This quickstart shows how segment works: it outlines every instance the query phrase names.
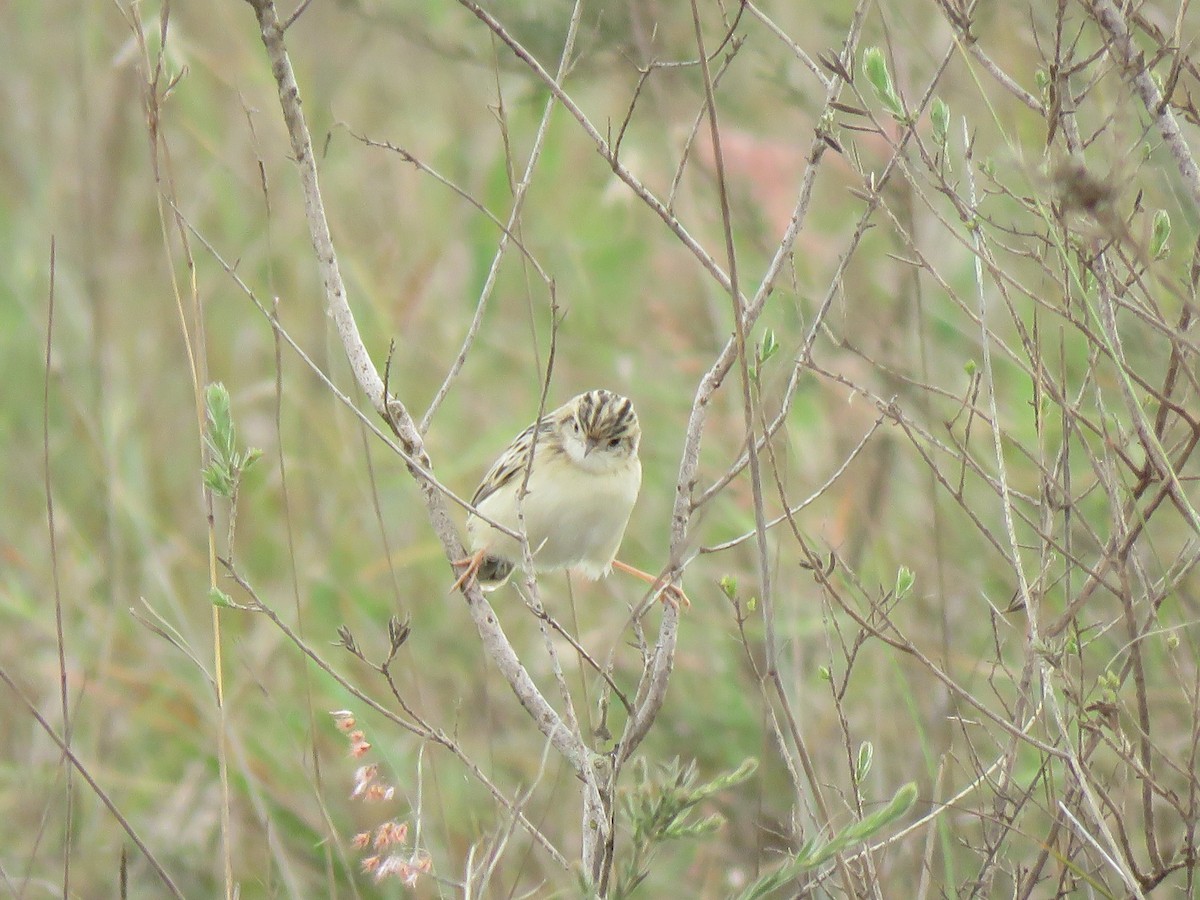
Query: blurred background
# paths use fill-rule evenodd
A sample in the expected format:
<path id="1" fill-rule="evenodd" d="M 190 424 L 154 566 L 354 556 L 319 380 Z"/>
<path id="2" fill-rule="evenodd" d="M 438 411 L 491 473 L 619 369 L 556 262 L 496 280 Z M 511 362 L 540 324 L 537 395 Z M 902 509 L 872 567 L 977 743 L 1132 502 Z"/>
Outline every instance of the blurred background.
<path id="1" fill-rule="evenodd" d="M 753 295 L 791 217 L 820 125 L 829 135 L 799 236 L 749 343 L 780 348 L 757 368 L 756 415 L 787 414 L 762 461 L 767 518 L 827 487 L 767 540 L 783 699 L 759 680 L 766 641 L 754 540 L 693 558 L 668 703 L 641 751 L 652 768 L 678 756 L 710 779 L 756 757 L 755 776 L 703 804 L 726 821 L 715 834 L 658 848 L 640 896 L 731 896 L 822 832 L 811 789 L 773 725 L 786 711 L 797 721 L 836 829 L 860 819 L 912 780 L 931 822 L 873 856 L 861 883 L 881 896 L 1050 895 L 1083 886 L 1124 897 L 1123 877 L 1060 819 L 1057 802 L 1081 803 L 1064 761 L 1038 746 L 1073 747 L 1091 767 L 1132 868 L 1184 895 L 1194 890 L 1197 725 L 1194 529 L 1180 503 L 1150 502 L 1136 420 L 1100 337 L 1090 259 L 1107 241 L 1127 300 L 1118 323 L 1144 415 L 1195 408 L 1195 355 L 1186 331 L 1197 207 L 1084 7 L 984 6 L 971 26 L 988 58 L 1026 90 L 1035 110 L 990 74 L 936 3 L 871 8 L 855 53 L 878 45 L 907 108 L 916 111 L 928 86 L 949 107 L 951 128 L 940 145 L 926 105 L 897 168 L 887 165 L 904 128 L 862 74 L 823 121 L 827 67 L 804 63 L 841 52 L 853 13 L 845 3 L 766 3 L 752 10 L 701 3 L 706 46 L 737 35 L 713 60 L 741 289 Z M 233 878 L 242 897 L 394 895 L 362 874 L 350 837 L 389 816 L 411 824 L 408 845 L 433 865 L 413 889 L 419 896 L 452 895 L 510 818 L 462 761 L 367 709 L 260 614 L 220 611 L 229 793 L 221 789 L 201 431 L 192 372 L 227 385 L 241 442 L 265 451 L 242 485 L 232 557 L 259 595 L 348 681 L 390 709 L 397 705 L 381 675 L 334 644 L 344 624 L 370 660 L 386 657 L 388 617 L 408 618 L 412 631 L 391 670 L 404 700 L 454 741 L 572 861 L 578 857 L 578 787 L 486 660 L 410 475 L 274 332 L 229 272 L 231 268 L 327 375 L 365 410 L 326 312 L 274 81 L 248 4 L 175 4 L 162 42 L 160 4 L 13 2 L 0 8 L 5 126 L 0 132 L 0 379 L 0 664 L 13 685 L 0 690 L 0 884 L 17 897 L 61 894 L 68 859 L 71 896 L 161 896 L 161 884 L 92 789 L 68 771 L 21 695 L 61 734 L 59 611 L 72 749 L 187 897 L 225 891 L 222 815 L 228 816 Z M 326 210 L 363 340 L 394 393 L 421 416 L 461 348 L 502 235 L 480 206 L 506 221 L 548 97 L 543 85 L 466 8 L 444 3 L 313 2 L 286 34 L 319 161 Z M 630 395 L 642 419 L 644 485 L 620 555 L 645 570 L 664 569 L 683 438 L 698 382 L 732 334 L 731 299 L 680 240 L 613 173 L 575 119 L 555 109 L 515 233 L 550 280 L 561 313 L 549 404 L 598 385 Z M 586 4 L 566 89 L 600 133 L 722 268 L 728 268 L 708 123 L 691 139 L 705 99 L 690 11 L 675 3 Z M 551 289 L 531 261 L 508 248 L 474 345 L 426 434 L 438 478 L 468 498 L 495 456 L 535 415 L 550 346 Z M 641 669 L 628 619 L 641 587 L 621 576 L 589 584 L 556 572 L 540 581 L 549 611 L 631 691 Z M 517 828 L 482 891 L 489 895 L 574 894 L 577 880 Z M 1016 538 L 1046 626 L 1070 607 L 1103 558 L 1114 564 L 1066 630 L 1031 648 L 998 482 L 1002 473 L 1019 509 Z M 722 476 L 746 445 L 737 370 L 716 394 L 704 434 L 697 495 Z M 487 7 L 551 72 L 556 70 L 571 6 L 506 0 Z M 754 531 L 753 493 L 744 472 L 695 512 L 690 554 Z M 396 798 L 378 806 L 349 799 L 357 765 L 327 711 L 352 709 Z M 556 697 L 537 623 L 510 587 L 491 596 L 513 645 L 545 692 Z M 1140 48 L 1188 46 L 1195 14 L 1151 2 L 1134 25 Z M 975 188 L 988 244 L 982 279 L 959 205 Z M 1196 71 L 1162 53 L 1154 72 L 1187 105 Z M 1160 434 L 1195 502 L 1183 416 Z M 571 689 L 597 729 L 598 679 L 570 658 Z M 1061 175 L 1074 140 L 1099 199 L 1081 201 Z M 1049 670 L 1067 722 L 1061 729 L 1036 697 Z M 800 540 L 832 564 L 829 584 L 806 567 Z M 841 894 L 844 881 L 815 879 L 782 890 Z M 1006 467 L 998 472 L 988 398 L 993 389 Z M 832 299 L 808 360 L 799 354 L 825 298 Z M 989 304 L 990 372 L 984 370 L 979 296 Z M 1074 138 L 1059 124 L 1065 95 L 1076 105 Z M 1155 211 L 1173 223 L 1172 239 L 1155 245 Z M 1039 745 L 1009 741 L 1030 715 Z M 889 645 L 861 627 L 845 603 L 892 637 Z M 1162 773 L 1148 802 L 1137 769 Z M 1107 552 L 1135 528 L 1134 553 Z"/>

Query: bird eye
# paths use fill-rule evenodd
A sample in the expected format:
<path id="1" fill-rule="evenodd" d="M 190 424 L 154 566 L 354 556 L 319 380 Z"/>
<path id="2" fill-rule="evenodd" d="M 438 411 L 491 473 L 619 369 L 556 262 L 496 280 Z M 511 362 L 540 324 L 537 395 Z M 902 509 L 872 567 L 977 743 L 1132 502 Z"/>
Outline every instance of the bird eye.
<path id="1" fill-rule="evenodd" d="M 571 427 L 574 434 L 579 434 L 581 429 L 579 423 L 577 419 L 571 419 Z"/>
<path id="2" fill-rule="evenodd" d="M 608 443 L 608 448 L 614 449 L 618 447 L 621 442 L 619 438 L 612 438 Z"/>

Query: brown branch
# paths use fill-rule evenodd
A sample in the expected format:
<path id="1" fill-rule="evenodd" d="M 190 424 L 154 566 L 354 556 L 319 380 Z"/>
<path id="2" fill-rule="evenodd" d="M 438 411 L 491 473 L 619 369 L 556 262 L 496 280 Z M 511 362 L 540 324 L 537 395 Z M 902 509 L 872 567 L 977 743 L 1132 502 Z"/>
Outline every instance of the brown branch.
<path id="1" fill-rule="evenodd" d="M 1106 34 L 1109 52 L 1131 83 L 1134 90 L 1153 120 L 1177 167 L 1194 205 L 1200 210 L 1200 170 L 1180 129 L 1170 105 L 1166 102 L 1152 76 L 1143 53 L 1135 46 L 1124 17 L 1111 0 L 1079 0 Z"/>
<path id="2" fill-rule="evenodd" d="M 432 469 L 420 432 L 405 406 L 398 400 L 385 397 L 383 383 L 363 343 L 347 299 L 320 194 L 315 157 L 301 108 L 300 93 L 284 42 L 283 29 L 272 0 L 247 0 L 257 13 L 261 37 L 277 84 L 281 106 L 303 192 L 306 217 L 324 288 L 326 306 L 333 320 L 357 381 L 374 408 L 392 427 L 408 457 L 420 467 L 408 466 L 417 480 L 431 525 L 442 544 L 448 560 L 460 559 L 466 554 L 440 489 L 432 478 Z M 502 629 L 498 619 L 475 582 L 463 587 L 468 609 L 486 651 L 538 727 L 568 761 L 578 776 L 591 770 L 592 754 L 577 734 L 573 735 L 528 675 Z"/>

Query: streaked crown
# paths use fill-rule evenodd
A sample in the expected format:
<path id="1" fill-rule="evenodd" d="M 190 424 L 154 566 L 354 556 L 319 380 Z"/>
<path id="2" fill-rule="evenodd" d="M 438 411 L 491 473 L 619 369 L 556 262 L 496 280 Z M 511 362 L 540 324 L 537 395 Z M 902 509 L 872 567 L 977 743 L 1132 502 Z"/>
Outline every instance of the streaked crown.
<path id="1" fill-rule="evenodd" d="M 639 422 L 631 401 L 627 398 L 607 390 L 597 389 L 580 394 L 559 409 L 556 417 L 561 425 L 568 427 L 582 439 L 588 452 L 595 450 L 632 455 L 637 452 L 641 433 Z"/>

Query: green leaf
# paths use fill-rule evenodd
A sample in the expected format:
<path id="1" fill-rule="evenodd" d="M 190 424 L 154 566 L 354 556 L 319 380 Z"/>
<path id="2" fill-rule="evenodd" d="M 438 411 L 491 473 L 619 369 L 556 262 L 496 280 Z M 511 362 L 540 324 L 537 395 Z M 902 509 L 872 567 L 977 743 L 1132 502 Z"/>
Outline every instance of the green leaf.
<path id="1" fill-rule="evenodd" d="M 708 783 L 697 789 L 694 794 L 698 800 L 703 799 L 748 780 L 755 772 L 759 765 L 757 759 L 753 757 L 748 757 L 737 768 L 717 777 Z"/>
<path id="2" fill-rule="evenodd" d="M 818 850 L 811 859 L 812 866 L 818 865 L 847 849 L 865 841 L 907 812 L 915 802 L 917 794 L 916 784 L 910 782 L 900 788 L 889 803 L 881 809 L 859 821 L 851 824 L 840 832 L 827 844 Z"/>
<path id="3" fill-rule="evenodd" d="M 869 772 L 873 761 L 873 747 L 872 743 L 868 741 L 864 741 L 860 746 L 857 758 L 855 770 L 855 779 L 856 783 L 861 784 Z"/>
<path id="4" fill-rule="evenodd" d="M 907 123 L 908 117 L 892 82 L 882 50 L 877 47 L 868 47 L 864 53 L 863 68 L 877 98 L 893 117 L 903 123 Z"/>
<path id="5" fill-rule="evenodd" d="M 802 845 L 793 859 L 776 870 L 761 877 L 739 895 L 739 900 L 754 900 L 772 896 L 789 882 L 795 878 L 805 870 L 804 860 L 811 856 L 816 845 L 815 840 L 809 840 Z"/>
<path id="6" fill-rule="evenodd" d="M 228 391 L 221 382 L 213 382 L 206 386 L 206 404 L 209 417 L 213 423 L 226 427 L 231 426 L 230 405 L 230 397 Z"/>
<path id="7" fill-rule="evenodd" d="M 719 814 L 711 814 L 699 819 L 690 818 L 696 806 L 714 795 L 748 779 L 757 770 L 758 762 L 753 758 L 745 759 L 737 768 L 719 775 L 707 782 L 699 783 L 696 762 L 683 763 L 677 758 L 651 768 L 644 758 L 637 758 L 633 765 L 634 789 L 622 796 L 622 809 L 630 824 L 629 859 L 620 866 L 617 882 L 610 896 L 626 898 L 650 870 L 651 860 L 658 846 L 666 841 L 701 837 L 711 834 L 725 822 Z"/>
<path id="8" fill-rule="evenodd" d="M 860 821 L 848 826 L 822 846 L 810 840 L 799 849 L 795 857 L 773 872 L 766 874 L 739 894 L 739 900 L 756 900 L 770 895 L 801 874 L 819 866 L 836 855 L 868 839 L 905 814 L 915 802 L 917 795 L 916 785 L 910 782 L 901 787 L 887 805 Z"/>
<path id="9" fill-rule="evenodd" d="M 209 425 L 207 438 L 215 456 L 226 463 L 230 462 L 234 453 L 236 442 L 236 435 L 231 415 L 230 398 L 227 390 L 221 382 L 213 382 L 206 387 L 206 406 Z"/>
<path id="10" fill-rule="evenodd" d="M 724 575 L 719 581 L 719 586 L 723 594 L 731 601 L 736 599 L 737 591 L 737 582 L 736 578 L 730 575 Z"/>
<path id="11" fill-rule="evenodd" d="M 232 498 L 234 485 L 229 472 L 215 461 L 203 470 L 202 474 L 204 485 L 215 494 L 228 499 Z"/>
<path id="12" fill-rule="evenodd" d="M 244 452 L 238 451 L 236 429 L 232 418 L 230 396 L 223 384 L 215 382 L 208 385 L 205 390 L 207 425 L 204 441 L 208 451 L 209 463 L 202 472 L 204 485 L 215 494 L 230 500 L 234 499 L 243 475 L 262 455 L 262 450 L 252 447 Z"/>
<path id="13" fill-rule="evenodd" d="M 915 577 L 913 572 L 905 566 L 901 566 L 897 571 L 894 594 L 897 599 L 903 598 L 910 592 L 915 582 Z"/>
<path id="14" fill-rule="evenodd" d="M 665 829 L 662 834 L 663 839 L 682 839 L 694 837 L 701 837 L 712 833 L 719 829 L 724 823 L 724 818 L 719 814 L 715 813 L 697 822 L 688 824 L 681 822 L 673 824 Z"/>
<path id="15" fill-rule="evenodd" d="M 1151 244 L 1151 256 L 1155 259 L 1162 259 L 1169 251 L 1168 243 L 1171 233 L 1171 223 L 1169 215 L 1166 210 L 1160 209 L 1154 213 Z"/>
<path id="16" fill-rule="evenodd" d="M 765 332 L 759 355 L 759 359 L 760 363 L 764 363 L 770 359 L 779 349 L 779 345 L 773 330 L 768 328 Z"/>
<path id="17" fill-rule="evenodd" d="M 948 142 L 948 133 L 950 117 L 950 108 L 941 98 L 935 97 L 932 102 L 930 116 L 933 129 L 932 140 L 939 146 L 945 148 Z"/>
<path id="18" fill-rule="evenodd" d="M 216 587 L 209 588 L 209 601 L 213 606 L 230 608 L 235 605 L 230 595 Z"/>

